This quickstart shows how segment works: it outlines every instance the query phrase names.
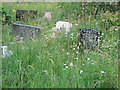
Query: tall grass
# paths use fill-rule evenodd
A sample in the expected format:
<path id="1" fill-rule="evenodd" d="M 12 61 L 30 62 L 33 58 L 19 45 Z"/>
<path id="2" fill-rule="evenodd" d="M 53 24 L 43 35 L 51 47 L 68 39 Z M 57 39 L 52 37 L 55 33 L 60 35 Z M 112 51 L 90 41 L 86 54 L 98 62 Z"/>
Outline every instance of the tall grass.
<path id="1" fill-rule="evenodd" d="M 9 46 L 9 49 L 13 51 L 14 54 L 12 56 L 8 57 L 2 59 L 2 76 L 3 74 L 2 83 L 2 87 L 5 88 L 60 88 L 117 88 L 117 81 L 118 77 L 117 66 L 117 34 L 118 32 L 114 29 L 116 28 L 110 28 L 110 29 L 106 31 L 100 24 L 95 24 L 100 22 L 96 20 L 85 20 L 81 22 L 78 23 L 77 21 L 73 19 L 72 21 L 73 25 L 70 35 L 68 36 L 63 35 L 61 38 L 51 38 L 51 33 L 45 31 L 49 31 L 54 25 L 56 20 L 62 20 L 65 18 L 61 18 L 61 15 L 62 9 L 58 7 L 58 3 L 3 3 L 3 7 L 10 11 L 13 9 L 34 9 L 38 10 L 39 14 L 37 18 L 37 20 L 32 20 L 28 22 L 19 22 L 13 21 L 16 23 L 26 24 L 38 26 L 42 28 L 40 37 L 36 39 L 33 41 L 26 41 L 23 43 L 16 43 L 14 35 L 12 34 L 12 30 L 11 26 L 5 25 L 2 29 L 2 38 L 3 42 L 14 42 L 15 44 Z M 102 31 L 104 35 L 103 35 L 101 39 L 100 48 L 92 51 L 92 49 L 89 54 L 85 49 L 84 54 L 80 54 L 77 46 L 78 42 L 78 33 L 80 28 L 87 28 L 90 27 L 95 28 Z M 45 11 L 50 11 L 54 12 L 54 16 L 52 20 L 51 21 L 42 19 L 42 12 L 44 12 Z M 74 25 L 77 24 L 79 25 Z"/>

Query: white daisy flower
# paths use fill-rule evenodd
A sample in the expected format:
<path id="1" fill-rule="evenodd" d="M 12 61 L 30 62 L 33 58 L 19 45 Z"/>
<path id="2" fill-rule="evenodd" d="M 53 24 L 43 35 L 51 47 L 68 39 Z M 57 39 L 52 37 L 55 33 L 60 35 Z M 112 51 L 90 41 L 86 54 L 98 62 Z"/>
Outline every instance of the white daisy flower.
<path id="1" fill-rule="evenodd" d="M 72 49 L 75 50 L 75 48 Z"/>
<path id="2" fill-rule="evenodd" d="M 101 71 L 101 73 L 106 73 L 103 71 Z"/>
<path id="3" fill-rule="evenodd" d="M 68 66 L 64 67 L 67 68 L 68 68 Z"/>
<path id="4" fill-rule="evenodd" d="M 83 70 L 80 70 L 80 73 L 83 73 Z"/>
<path id="5" fill-rule="evenodd" d="M 73 33 L 71 33 L 71 36 L 73 36 Z"/>
<path id="6" fill-rule="evenodd" d="M 78 60 L 78 58 L 74 58 L 77 60 Z"/>
<path id="7" fill-rule="evenodd" d="M 77 47 L 77 45 L 73 45 L 76 47 Z"/>
<path id="8" fill-rule="evenodd" d="M 73 66 L 73 63 L 70 63 L 70 66 Z"/>
<path id="9" fill-rule="evenodd" d="M 91 63 L 94 65 L 96 63 Z"/>
<path id="10" fill-rule="evenodd" d="M 68 51 L 66 54 L 69 55 Z"/>
<path id="11" fill-rule="evenodd" d="M 87 58 L 87 60 L 90 60 L 90 58 Z"/>
<path id="12" fill-rule="evenodd" d="M 81 64 L 84 65 L 84 64 L 85 63 Z"/>
<path id="13" fill-rule="evenodd" d="M 76 54 L 80 53 L 78 52 L 77 50 Z"/>

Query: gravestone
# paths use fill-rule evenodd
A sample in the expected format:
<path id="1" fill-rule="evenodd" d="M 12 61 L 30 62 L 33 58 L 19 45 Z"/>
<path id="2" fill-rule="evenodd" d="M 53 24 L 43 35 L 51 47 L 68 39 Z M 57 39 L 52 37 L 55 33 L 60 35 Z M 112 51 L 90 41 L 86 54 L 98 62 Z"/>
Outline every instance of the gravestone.
<path id="1" fill-rule="evenodd" d="M 43 17 L 49 20 L 53 17 L 52 16 L 53 12 L 44 12 L 43 15 Z"/>
<path id="2" fill-rule="evenodd" d="M 79 41 L 81 45 L 83 45 L 87 48 L 89 48 L 87 49 L 93 48 L 98 45 L 100 37 L 102 34 L 102 32 L 97 30 L 93 28 L 83 28 L 85 29 L 80 29 Z"/>
<path id="3" fill-rule="evenodd" d="M 28 10 L 18 9 L 20 10 L 16 10 L 16 20 L 21 21 L 29 21 L 27 20 L 32 19 L 36 18 L 37 14 L 37 11 L 35 10 Z"/>
<path id="4" fill-rule="evenodd" d="M 13 54 L 12 51 L 8 50 L 8 47 L 6 46 L 1 46 L 1 58 L 3 58 L 7 56 L 9 56 Z"/>
<path id="5" fill-rule="evenodd" d="M 20 24 L 13 24 L 13 32 L 16 36 L 23 37 L 24 40 L 38 37 L 40 34 L 40 27 L 33 26 Z"/>

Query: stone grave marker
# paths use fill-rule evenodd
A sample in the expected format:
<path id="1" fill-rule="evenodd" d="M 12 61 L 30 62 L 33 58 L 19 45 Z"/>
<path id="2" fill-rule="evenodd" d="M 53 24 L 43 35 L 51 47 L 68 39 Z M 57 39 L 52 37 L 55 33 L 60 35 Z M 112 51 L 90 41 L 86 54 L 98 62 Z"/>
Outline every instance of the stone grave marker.
<path id="1" fill-rule="evenodd" d="M 9 56 L 13 54 L 13 52 L 7 49 L 9 48 L 6 46 L 0 46 L 1 48 L 1 56 L 0 57 L 3 58 L 7 56 Z"/>
<path id="2" fill-rule="evenodd" d="M 35 10 L 28 10 L 18 9 L 20 10 L 16 10 L 16 20 L 21 21 L 28 21 L 30 19 L 35 19 L 37 15 L 37 11 Z"/>
<path id="3" fill-rule="evenodd" d="M 13 24 L 13 32 L 16 36 L 23 37 L 23 40 L 35 38 L 39 36 L 40 34 L 40 27 L 33 26 L 20 24 Z"/>
<path id="4" fill-rule="evenodd" d="M 90 49 L 91 48 L 95 48 L 95 46 L 97 46 L 99 42 L 100 37 L 102 34 L 102 32 L 97 30 L 93 28 L 83 28 L 85 29 L 80 29 L 79 41 L 82 46 L 83 44 L 86 48 Z"/>
<path id="5" fill-rule="evenodd" d="M 43 14 L 43 18 L 50 20 L 52 17 L 53 12 L 44 12 Z"/>

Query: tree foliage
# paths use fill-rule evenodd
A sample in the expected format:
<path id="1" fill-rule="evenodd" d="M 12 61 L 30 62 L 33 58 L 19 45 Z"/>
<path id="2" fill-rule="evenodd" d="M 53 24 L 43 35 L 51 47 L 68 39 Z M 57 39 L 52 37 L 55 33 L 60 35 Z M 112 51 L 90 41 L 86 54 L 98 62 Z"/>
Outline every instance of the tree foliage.
<path id="1" fill-rule="evenodd" d="M 93 19 L 91 20 L 95 19 L 99 20 L 103 26 L 105 26 L 106 29 L 109 29 L 107 28 L 111 26 L 109 25 L 117 25 L 118 27 L 119 23 L 118 14 L 119 9 L 118 4 L 117 2 L 98 2 L 100 3 L 96 2 L 78 2 L 80 3 L 76 2 L 61 2 L 63 3 L 59 3 L 59 7 L 63 9 L 64 10 L 62 14 L 62 16 L 67 16 L 67 19 L 69 19 L 73 18 L 79 22 L 85 20 L 89 20 Z M 106 26 L 107 25 L 109 26 Z"/>

